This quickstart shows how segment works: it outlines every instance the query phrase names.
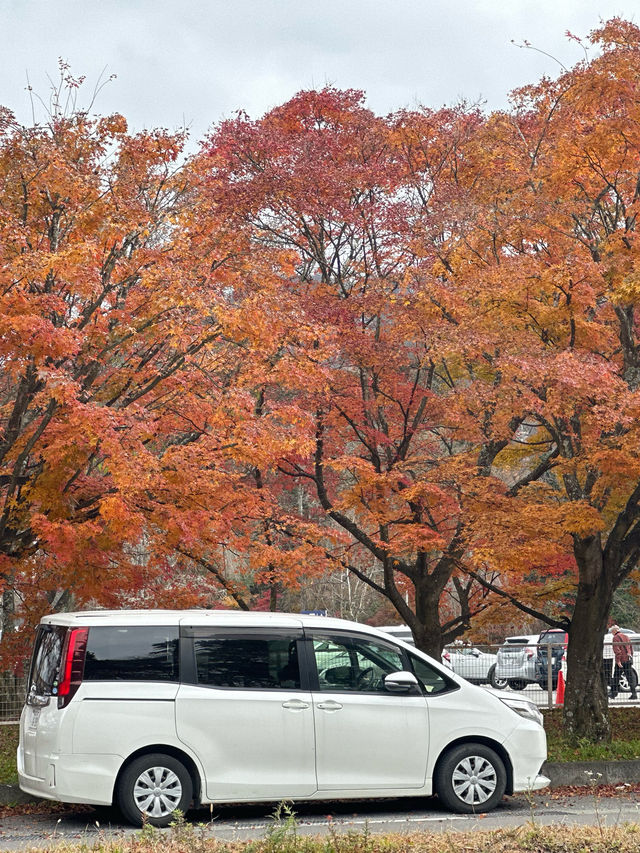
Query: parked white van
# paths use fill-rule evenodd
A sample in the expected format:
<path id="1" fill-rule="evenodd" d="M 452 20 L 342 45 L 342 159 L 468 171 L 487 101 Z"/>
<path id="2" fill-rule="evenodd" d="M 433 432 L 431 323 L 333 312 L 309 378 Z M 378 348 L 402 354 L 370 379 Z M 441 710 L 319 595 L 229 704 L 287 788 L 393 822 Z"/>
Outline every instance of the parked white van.
<path id="1" fill-rule="evenodd" d="M 37 796 L 71 803 L 116 804 L 130 822 L 166 826 L 175 810 L 186 811 L 192 805 L 229 802 L 360 798 L 437 794 L 448 808 L 461 812 L 488 811 L 507 793 L 536 790 L 549 783 L 539 772 L 547 751 L 540 711 L 528 701 L 475 687 L 412 647 L 377 630 L 356 623 L 314 616 L 226 611 L 147 611 L 78 612 L 46 616 L 36 634 L 27 699 L 21 718 L 18 767 L 21 790 Z"/>

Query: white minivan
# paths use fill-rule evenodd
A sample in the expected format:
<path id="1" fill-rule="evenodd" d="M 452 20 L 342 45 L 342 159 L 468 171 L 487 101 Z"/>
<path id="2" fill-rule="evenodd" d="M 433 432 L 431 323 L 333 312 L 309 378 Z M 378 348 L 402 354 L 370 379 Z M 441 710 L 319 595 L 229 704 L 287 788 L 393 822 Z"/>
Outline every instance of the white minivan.
<path id="1" fill-rule="evenodd" d="M 227 611 L 146 611 L 66 612 L 45 617 L 37 630 L 26 703 L 21 717 L 18 768 L 21 790 L 36 796 L 67 802 L 118 806 L 129 822 L 167 826 L 174 811 L 208 803 L 389 797 L 437 794 L 447 807 L 459 812 L 484 812 L 496 806 L 505 793 L 537 790 L 549 783 L 539 772 L 547 753 L 540 711 L 531 702 L 474 686 L 414 648 L 375 629 L 338 619 L 294 614 Z"/>

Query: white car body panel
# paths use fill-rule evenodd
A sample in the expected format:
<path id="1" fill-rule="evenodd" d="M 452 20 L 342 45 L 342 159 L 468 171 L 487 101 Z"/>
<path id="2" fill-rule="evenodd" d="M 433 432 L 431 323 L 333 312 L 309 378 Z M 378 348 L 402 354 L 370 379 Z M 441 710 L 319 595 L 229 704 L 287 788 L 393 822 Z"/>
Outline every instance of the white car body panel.
<path id="1" fill-rule="evenodd" d="M 280 691 L 256 690 L 220 690 L 188 684 L 181 684 L 175 707 L 177 732 L 181 742 L 201 757 L 205 778 L 206 799 L 210 801 L 295 798 L 309 796 L 316 791 L 314 724 L 311 693 L 297 691 L 284 694 Z"/>
<path id="2" fill-rule="evenodd" d="M 406 789 L 423 787 L 425 783 L 429 745 L 429 725 L 427 707 L 424 696 L 410 696 L 319 692 L 313 694 L 316 725 L 316 768 L 319 791 L 349 790 L 353 789 L 373 791 L 380 788 Z"/>

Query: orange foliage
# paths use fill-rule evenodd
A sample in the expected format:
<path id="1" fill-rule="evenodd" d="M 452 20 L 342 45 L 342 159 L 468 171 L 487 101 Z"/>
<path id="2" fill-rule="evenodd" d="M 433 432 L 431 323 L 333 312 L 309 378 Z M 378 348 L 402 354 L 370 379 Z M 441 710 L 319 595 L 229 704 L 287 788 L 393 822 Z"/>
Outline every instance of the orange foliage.
<path id="1" fill-rule="evenodd" d="M 0 356 L 3 360 L 0 457 L 2 574 L 11 584 L 38 589 L 36 612 L 66 589 L 79 601 L 209 601 L 219 588 L 236 606 L 249 606 L 252 594 L 298 584 L 305 574 L 346 567 L 389 599 L 424 648 L 437 652 L 497 595 L 556 625 L 577 624 L 597 648 L 615 588 L 636 568 L 640 554 L 639 351 L 636 309 L 640 288 L 636 223 L 640 198 L 640 30 L 616 18 L 590 35 L 600 53 L 562 74 L 516 91 L 509 109 L 488 115 L 466 105 L 378 117 L 366 108 L 362 93 L 330 89 L 302 93 L 256 122 L 243 115 L 221 124 L 188 162 L 178 165 L 183 139 L 160 131 L 129 135 L 122 117 L 55 116 L 48 127 L 21 129 L 3 112 L 0 151 Z"/>

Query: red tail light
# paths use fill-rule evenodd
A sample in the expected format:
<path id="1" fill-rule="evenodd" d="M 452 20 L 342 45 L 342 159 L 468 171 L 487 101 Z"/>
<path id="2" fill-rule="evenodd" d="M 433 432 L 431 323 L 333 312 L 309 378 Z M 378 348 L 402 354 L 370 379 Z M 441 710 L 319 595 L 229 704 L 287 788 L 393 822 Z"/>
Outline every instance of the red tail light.
<path id="1" fill-rule="evenodd" d="M 528 649 L 526 655 L 528 659 L 532 659 L 535 655 L 535 653 L 532 649 Z"/>
<path id="2" fill-rule="evenodd" d="M 82 682 L 86 648 L 88 636 L 88 628 L 74 628 L 67 632 L 63 650 L 61 671 L 62 677 L 58 690 L 58 708 L 66 707 Z"/>
<path id="3" fill-rule="evenodd" d="M 444 660 L 445 660 L 448 662 L 452 661 L 451 660 L 450 654 L 447 652 L 443 652 L 442 656 Z"/>

